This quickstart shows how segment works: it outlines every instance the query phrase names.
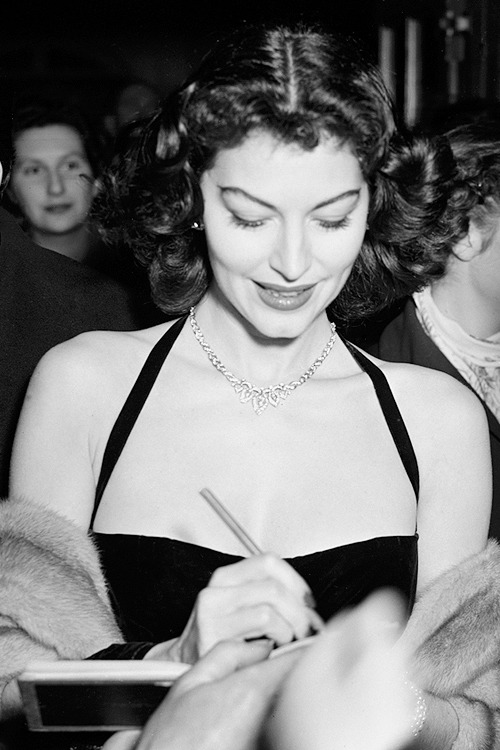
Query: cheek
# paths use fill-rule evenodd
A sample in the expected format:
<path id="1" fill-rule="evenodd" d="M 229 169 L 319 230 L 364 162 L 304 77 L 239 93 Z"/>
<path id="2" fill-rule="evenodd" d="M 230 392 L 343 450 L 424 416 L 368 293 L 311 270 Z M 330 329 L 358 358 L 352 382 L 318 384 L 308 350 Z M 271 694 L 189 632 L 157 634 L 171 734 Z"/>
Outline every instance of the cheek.
<path id="1" fill-rule="evenodd" d="M 77 210 L 81 214 L 86 214 L 90 209 L 93 199 L 93 186 L 88 184 L 83 184 L 78 181 L 72 180 L 67 180 L 65 183 L 65 193 L 72 202 L 74 210 Z"/>
<path id="2" fill-rule="evenodd" d="M 332 245 L 328 254 L 327 264 L 332 271 L 350 271 L 358 256 L 361 250 L 364 234 L 364 232 L 357 232 L 349 236 L 336 241 Z"/>
<path id="3" fill-rule="evenodd" d="M 29 212 L 35 210 L 43 197 L 43 191 L 35 186 L 30 186 L 23 185 L 16 187 L 13 191 L 18 204 L 23 211 Z"/>
<path id="4" fill-rule="evenodd" d="M 222 249 L 219 247 L 216 253 L 209 252 L 209 260 L 215 275 L 219 273 L 227 275 L 240 275 L 244 274 L 252 268 L 254 264 L 245 254 L 239 253 L 232 248 Z"/>
<path id="5" fill-rule="evenodd" d="M 256 238 L 242 237 L 239 231 L 230 231 L 226 228 L 219 232 L 210 231 L 210 227 L 206 227 L 207 244 L 209 261 L 215 274 L 219 271 L 228 274 L 242 275 L 249 272 L 260 264 L 262 252 L 261 244 Z"/>
<path id="6" fill-rule="evenodd" d="M 72 188 L 72 192 L 75 197 L 81 205 L 88 209 L 93 200 L 94 194 L 92 186 L 88 185 L 78 185 Z"/>

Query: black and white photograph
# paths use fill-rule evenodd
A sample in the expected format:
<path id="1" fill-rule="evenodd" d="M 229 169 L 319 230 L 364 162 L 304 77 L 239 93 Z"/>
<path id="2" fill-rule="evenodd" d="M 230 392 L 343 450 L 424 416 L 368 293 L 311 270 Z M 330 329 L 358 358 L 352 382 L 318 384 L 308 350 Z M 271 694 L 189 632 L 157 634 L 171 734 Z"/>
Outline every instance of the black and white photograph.
<path id="1" fill-rule="evenodd" d="M 0 750 L 500 750 L 500 5 L 497 0 L 169 0 L 3 0 L 0 30 Z"/>

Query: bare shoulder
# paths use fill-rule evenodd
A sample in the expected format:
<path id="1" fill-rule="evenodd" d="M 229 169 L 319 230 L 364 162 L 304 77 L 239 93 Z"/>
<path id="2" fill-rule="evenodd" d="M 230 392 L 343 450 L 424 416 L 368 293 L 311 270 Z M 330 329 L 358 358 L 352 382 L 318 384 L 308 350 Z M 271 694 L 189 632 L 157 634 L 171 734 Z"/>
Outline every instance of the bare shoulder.
<path id="1" fill-rule="evenodd" d="M 419 565 L 418 584 L 419 590 L 443 571 L 483 548 L 486 541 L 491 510 L 491 459 L 489 434 L 486 413 L 482 403 L 473 391 L 450 375 L 428 368 L 411 364 L 386 362 L 370 357 L 385 375 L 401 413 L 417 458 L 420 482 L 417 515 L 419 535 Z"/>
<path id="2" fill-rule="evenodd" d="M 87 394 L 112 393 L 132 383 L 146 358 L 154 345 L 168 328 L 172 325 L 173 321 L 146 329 L 131 331 L 95 331 L 85 332 L 55 346 L 44 355 L 37 365 L 30 382 L 29 394 L 39 390 L 52 390 L 57 386 L 61 396 L 73 394 L 73 398 L 82 398 Z"/>
<path id="3" fill-rule="evenodd" d="M 480 400 L 472 390 L 446 373 L 414 364 L 387 362 L 368 356 L 385 374 L 397 403 L 408 426 L 413 425 L 418 431 L 418 426 L 448 429 L 452 431 L 460 424 L 462 429 L 467 422 L 472 429 L 483 430 L 486 422 L 485 412 Z"/>

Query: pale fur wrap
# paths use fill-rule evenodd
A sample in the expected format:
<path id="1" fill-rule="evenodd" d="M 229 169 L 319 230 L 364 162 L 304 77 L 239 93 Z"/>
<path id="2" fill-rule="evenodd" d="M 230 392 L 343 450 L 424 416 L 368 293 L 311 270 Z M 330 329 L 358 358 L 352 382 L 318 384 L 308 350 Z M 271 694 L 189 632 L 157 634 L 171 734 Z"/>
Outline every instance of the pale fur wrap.
<path id="1" fill-rule="evenodd" d="M 104 579 L 96 551 L 88 534 L 67 519 L 41 506 L 16 498 L 0 501 L 0 719 L 6 719 L 20 709 L 18 689 L 13 680 L 29 661 L 43 659 L 82 659 L 114 643 L 122 642 L 123 638 L 113 616 Z"/>
<path id="2" fill-rule="evenodd" d="M 422 688 L 435 695 L 449 700 L 456 710 L 460 727 L 458 736 L 453 744 L 453 750 L 500 750 L 500 546 L 492 538 L 484 551 L 468 558 L 433 581 L 422 594 L 416 603 L 402 638 L 414 654 L 414 678 Z"/>
<path id="3" fill-rule="evenodd" d="M 69 521 L 49 510 L 17 498 L 0 502 L 0 688 L 15 684 L 13 680 L 32 659 L 81 659 L 111 644 L 124 641 L 113 616 L 97 553 L 89 535 Z M 417 601 L 402 638 L 414 655 L 414 679 L 427 691 L 450 701 L 459 716 L 460 729 L 452 750 L 500 750 L 500 547 L 491 539 L 485 550 L 467 559 L 432 582 Z M 1 718 L 6 718 L 13 712 L 14 703 L 5 690 Z"/>

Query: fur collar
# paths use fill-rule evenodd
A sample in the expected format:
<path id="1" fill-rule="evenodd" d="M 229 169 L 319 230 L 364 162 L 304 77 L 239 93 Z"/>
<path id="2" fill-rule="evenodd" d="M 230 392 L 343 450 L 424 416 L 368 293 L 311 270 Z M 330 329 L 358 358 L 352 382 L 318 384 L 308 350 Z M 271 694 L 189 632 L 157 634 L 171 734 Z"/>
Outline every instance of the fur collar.
<path id="1" fill-rule="evenodd" d="M 0 687 L 20 673 L 28 661 L 39 659 L 82 659 L 116 642 L 122 642 L 123 638 L 115 622 L 96 551 L 88 534 L 63 517 L 43 507 L 19 498 L 0 501 Z"/>
<path id="2" fill-rule="evenodd" d="M 113 616 L 97 552 L 89 535 L 67 519 L 43 507 L 19 498 L 11 498 L 0 503 L 0 690 L 33 659 L 82 659 L 123 639 Z M 460 732 L 453 746 L 454 750 L 491 750 L 500 748 L 500 725 L 496 724 L 500 711 L 500 545 L 491 539 L 484 551 L 469 558 L 431 583 L 416 603 L 401 640 L 402 644 L 414 654 L 414 679 L 426 690 L 452 702 L 460 719 Z"/>

